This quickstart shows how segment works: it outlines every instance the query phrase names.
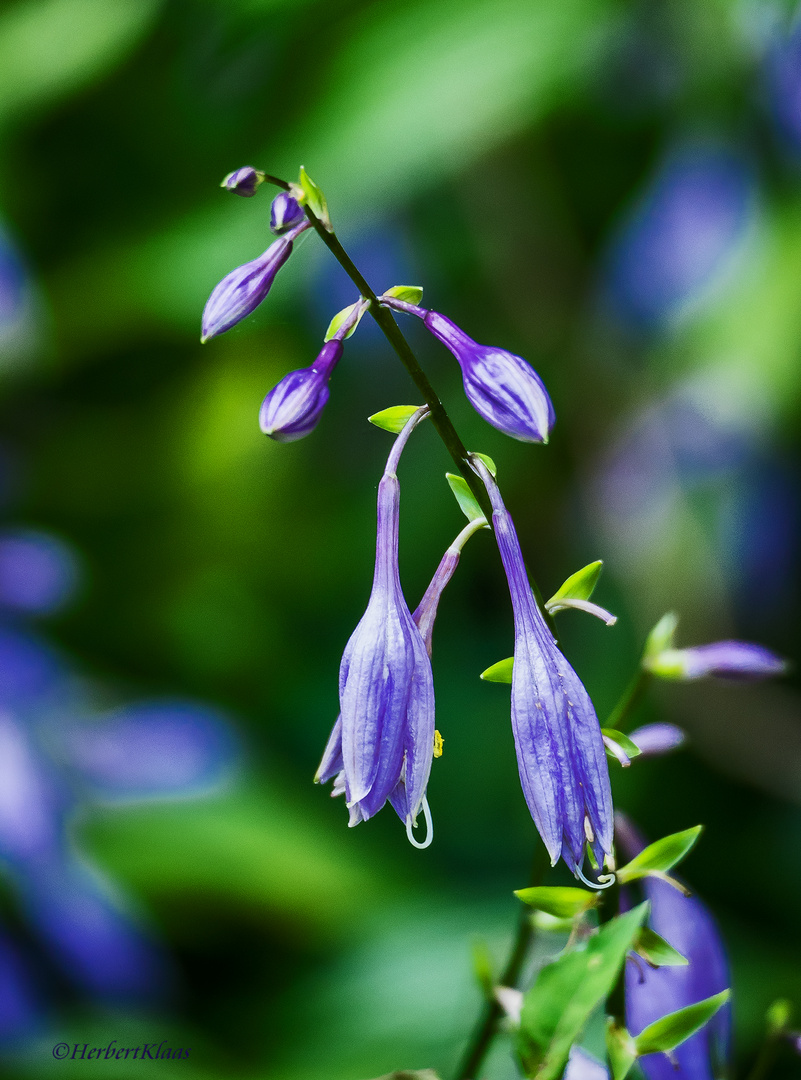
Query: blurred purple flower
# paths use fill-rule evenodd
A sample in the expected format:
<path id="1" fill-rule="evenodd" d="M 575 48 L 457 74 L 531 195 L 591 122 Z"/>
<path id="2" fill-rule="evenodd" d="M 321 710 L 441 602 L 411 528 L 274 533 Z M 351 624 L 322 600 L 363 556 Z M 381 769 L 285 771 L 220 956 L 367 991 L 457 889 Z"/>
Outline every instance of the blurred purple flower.
<path id="1" fill-rule="evenodd" d="M 416 844 L 411 831 L 422 806 L 426 816 L 429 842 L 431 836 L 430 817 L 425 796 L 434 748 L 434 697 L 431 667 L 425 644 L 403 597 L 398 570 L 399 488 L 396 470 L 401 452 L 413 428 L 427 414 L 419 409 L 396 440 L 379 487 L 375 573 L 368 608 L 345 648 L 340 669 L 341 746 L 341 773 L 352 826 L 380 811 L 388 798 L 406 827 L 409 838 Z M 328 775 L 332 759 L 339 765 L 334 732 L 323 761 Z"/>
<path id="2" fill-rule="evenodd" d="M 267 296 L 278 272 L 292 252 L 294 239 L 310 226 L 310 222 L 304 222 L 276 241 L 258 258 L 237 268 L 227 275 L 213 290 L 203 310 L 201 342 L 205 342 L 231 328 L 254 311 Z"/>
<path id="3" fill-rule="evenodd" d="M 630 733 L 629 737 L 639 749 L 642 757 L 646 758 L 660 756 L 677 748 L 683 744 L 686 738 L 684 731 L 675 725 L 668 723 L 658 722 L 640 727 Z"/>
<path id="4" fill-rule="evenodd" d="M 698 299 L 727 268 L 755 215 L 755 182 L 750 168 L 735 151 L 715 144 L 693 143 L 680 146 L 664 159 L 640 201 L 611 242 L 606 269 L 606 285 L 614 310 L 623 321 L 637 327 L 652 328 L 675 316 L 689 301 Z"/>
<path id="5" fill-rule="evenodd" d="M 259 424 L 263 433 L 280 442 L 290 442 L 303 438 L 316 428 L 329 397 L 328 381 L 343 352 L 342 340 L 331 340 L 326 343 L 312 366 L 290 372 L 265 397 L 259 413 Z"/>
<path id="6" fill-rule="evenodd" d="M 527 804 L 554 865 L 561 855 L 572 872 L 577 875 L 583 865 L 585 845 L 589 843 L 599 866 L 603 866 L 604 856 L 613 852 L 613 826 L 611 789 L 603 740 L 593 705 L 581 681 L 558 648 L 533 595 L 516 532 L 497 485 L 483 462 L 474 455 L 470 460 L 486 487 L 492 504 L 495 533 L 510 592 L 514 617 L 515 643 L 512 682 L 512 720 L 520 777 Z"/>
<path id="7" fill-rule="evenodd" d="M 71 548 L 54 536 L 32 531 L 0 534 L 0 605 L 28 614 L 45 614 L 60 610 L 73 595 L 78 581 L 77 562 Z"/>
<path id="8" fill-rule="evenodd" d="M 30 725 L 20 724 L 9 711 L 0 711 L 0 856 L 19 866 L 56 857 L 60 853 L 64 839 L 64 818 L 69 801 L 63 785 L 59 783 L 51 764 L 47 763 L 29 733 Z"/>
<path id="9" fill-rule="evenodd" d="M 608 1071 L 604 1065 L 581 1048 L 574 1044 L 571 1048 L 567 1067 L 565 1071 L 563 1080 L 608 1080 Z"/>
<path id="10" fill-rule="evenodd" d="M 66 681 L 64 669 L 53 651 L 34 637 L 20 630 L 0 624 L 0 708 L 14 707 L 23 711 L 39 708 L 49 699 L 53 698 Z"/>
<path id="11" fill-rule="evenodd" d="M 717 994 L 730 986 L 728 966 L 723 944 L 711 914 L 696 896 L 685 896 L 667 882 L 650 877 L 643 879 L 643 890 L 651 905 L 649 921 L 652 929 L 667 941 L 689 961 L 687 966 L 653 968 L 630 960 L 626 965 L 625 984 L 627 1029 L 636 1036 L 647 1026 L 667 1014 Z M 663 1054 L 646 1055 L 637 1062 L 648 1080 L 712 1080 L 723 1071 L 731 1055 L 731 1006 L 727 1003 L 703 1028 L 672 1052 L 677 1067 Z M 645 842 L 627 819 L 616 815 L 616 839 L 624 856 L 630 860 L 644 848 Z"/>
<path id="12" fill-rule="evenodd" d="M 688 680 L 706 677 L 714 677 L 735 681 L 756 681 L 782 674 L 787 669 L 785 661 L 763 646 L 739 641 L 723 641 L 705 645 L 682 649 L 668 649 L 645 661 L 645 666 L 661 677 Z"/>

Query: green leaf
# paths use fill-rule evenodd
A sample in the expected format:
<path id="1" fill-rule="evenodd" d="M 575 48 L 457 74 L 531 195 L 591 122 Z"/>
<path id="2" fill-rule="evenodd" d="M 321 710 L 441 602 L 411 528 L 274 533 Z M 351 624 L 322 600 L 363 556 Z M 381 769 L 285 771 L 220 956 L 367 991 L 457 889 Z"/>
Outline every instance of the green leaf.
<path id="1" fill-rule="evenodd" d="M 528 905 L 559 919 L 571 919 L 597 905 L 600 893 L 572 887 L 533 887 L 515 891 L 515 895 Z"/>
<path id="2" fill-rule="evenodd" d="M 673 648 L 674 639 L 678 621 L 678 615 L 674 613 L 667 613 L 659 621 L 650 632 L 646 641 L 643 656 L 643 664 L 647 667 L 660 653 Z"/>
<path id="3" fill-rule="evenodd" d="M 494 479 L 497 477 L 497 468 L 492 458 L 482 453 L 474 452 L 474 456 L 480 459 L 486 466 Z"/>
<path id="4" fill-rule="evenodd" d="M 492 1000 L 495 983 L 493 972 L 493 960 L 487 945 L 483 940 L 477 940 L 472 943 L 471 950 L 472 967 L 473 973 L 484 995 L 488 1000 Z"/>
<path id="5" fill-rule="evenodd" d="M 731 991 L 727 989 L 702 1001 L 671 1013 L 649 1025 L 633 1039 L 639 1056 L 657 1052 L 670 1052 L 704 1026 L 729 999 Z"/>
<path id="6" fill-rule="evenodd" d="M 327 342 L 333 339 L 340 328 L 363 302 L 361 298 L 360 300 L 338 312 L 332 319 L 327 329 L 324 341 Z M 365 307 L 359 314 L 352 327 L 345 335 L 345 339 L 349 338 L 355 331 L 359 324 L 365 312 Z"/>
<path id="7" fill-rule="evenodd" d="M 663 938 L 647 926 L 642 926 L 635 944 L 635 951 L 647 961 L 653 967 L 677 966 L 685 966 L 690 962 Z"/>
<path id="8" fill-rule="evenodd" d="M 398 285 L 385 290 L 384 294 L 395 298 L 410 304 L 419 305 L 423 296 L 423 287 L 419 286 L 408 286 Z"/>
<path id="9" fill-rule="evenodd" d="M 368 417 L 368 421 L 377 427 L 395 434 L 400 433 L 411 416 L 417 411 L 420 406 L 401 405 L 388 408 Z"/>
<path id="10" fill-rule="evenodd" d="M 480 519 L 485 520 L 485 516 L 465 479 L 457 474 L 446 473 L 446 479 L 462 511 L 470 522 Z"/>
<path id="11" fill-rule="evenodd" d="M 648 911 L 648 904 L 644 903 L 624 914 L 614 918 L 588 939 L 585 946 L 572 949 L 541 969 L 533 986 L 524 999 L 518 1043 L 518 1049 L 526 1076 L 544 1080 L 559 1080 L 567 1062 L 570 1048 L 580 1035 L 590 1015 L 611 991 Z"/>
<path id="12" fill-rule="evenodd" d="M 607 1051 L 612 1069 L 612 1080 L 625 1080 L 637 1056 L 636 1048 L 633 1039 L 625 1027 L 619 1025 L 610 1017 L 607 1022 L 606 1037 Z"/>
<path id="13" fill-rule="evenodd" d="M 485 681 L 510 684 L 512 680 L 514 657 L 509 657 L 492 665 L 480 674 L 480 678 Z"/>
<path id="14" fill-rule="evenodd" d="M 648 846 L 626 865 L 617 871 L 617 878 L 621 884 L 644 877 L 653 872 L 664 874 L 682 860 L 693 847 L 704 828 L 700 825 L 690 829 L 664 837 Z"/>
<path id="15" fill-rule="evenodd" d="M 546 606 L 556 604 L 563 599 L 570 599 L 589 600 L 597 584 L 603 564 L 600 559 L 584 567 L 569 577 L 549 600 Z"/>
<path id="16" fill-rule="evenodd" d="M 629 758 L 637 757 L 641 752 L 640 748 L 625 734 L 613 728 L 601 728 L 602 735 L 611 739 L 617 743 L 623 750 Z"/>
<path id="17" fill-rule="evenodd" d="M 299 185 L 303 193 L 303 200 L 328 231 L 332 231 L 331 223 L 326 200 L 322 191 L 315 182 L 311 179 L 303 166 L 300 167 Z"/>

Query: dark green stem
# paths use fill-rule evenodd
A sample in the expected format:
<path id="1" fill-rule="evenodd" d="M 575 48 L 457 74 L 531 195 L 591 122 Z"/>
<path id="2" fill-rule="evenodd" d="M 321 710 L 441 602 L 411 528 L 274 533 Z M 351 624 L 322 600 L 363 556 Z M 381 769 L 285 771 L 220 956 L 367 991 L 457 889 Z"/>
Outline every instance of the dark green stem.
<path id="1" fill-rule="evenodd" d="M 747 1080 L 766 1080 L 772 1069 L 778 1053 L 780 1040 L 778 1034 L 769 1034 L 765 1040 L 761 1048 L 751 1071 L 748 1075 Z"/>
<path id="2" fill-rule="evenodd" d="M 622 731 L 629 725 L 630 718 L 643 696 L 652 678 L 652 674 L 641 667 L 627 687 L 606 722 L 605 727 Z"/>
<path id="3" fill-rule="evenodd" d="M 486 1001 L 483 1011 L 479 1017 L 459 1067 L 454 1076 L 454 1080 L 473 1080 L 486 1054 L 497 1031 L 497 1026 L 503 1015 L 503 1010 L 496 998 Z M 521 970 L 534 938 L 535 933 L 531 920 L 531 913 L 525 905 L 521 905 L 516 934 L 508 957 L 498 981 L 499 985 L 515 988 L 520 976 Z M 529 885 L 533 887 L 540 883 L 546 866 L 539 850 L 533 864 Z"/>

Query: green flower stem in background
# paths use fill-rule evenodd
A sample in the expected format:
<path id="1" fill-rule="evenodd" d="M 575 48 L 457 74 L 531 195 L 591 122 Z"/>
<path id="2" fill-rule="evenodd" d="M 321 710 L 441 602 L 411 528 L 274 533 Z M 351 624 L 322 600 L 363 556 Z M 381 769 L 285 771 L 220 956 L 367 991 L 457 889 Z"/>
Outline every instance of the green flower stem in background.
<path id="1" fill-rule="evenodd" d="M 633 712 L 639 704 L 653 677 L 650 672 L 641 667 L 630 681 L 613 710 L 606 721 L 605 727 L 624 732 L 630 723 Z"/>

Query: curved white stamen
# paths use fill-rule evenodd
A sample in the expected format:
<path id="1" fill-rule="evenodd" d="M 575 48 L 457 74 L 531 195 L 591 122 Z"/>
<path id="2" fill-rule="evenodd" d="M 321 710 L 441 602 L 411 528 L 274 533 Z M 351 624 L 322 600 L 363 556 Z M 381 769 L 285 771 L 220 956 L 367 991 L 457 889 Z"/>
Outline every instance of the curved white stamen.
<path id="1" fill-rule="evenodd" d="M 583 873 L 581 867 L 577 865 L 575 872 L 576 876 L 585 884 L 593 890 L 602 890 L 610 887 L 614 884 L 616 879 L 614 874 L 600 874 L 596 882 L 591 881 L 586 878 Z"/>
<path id="2" fill-rule="evenodd" d="M 427 798 L 423 795 L 422 805 L 426 826 L 426 836 L 424 842 L 418 842 L 413 835 L 412 831 L 413 827 L 411 815 L 407 816 L 406 825 L 407 838 L 413 846 L 419 849 L 425 849 L 433 842 L 433 822 Z"/>

